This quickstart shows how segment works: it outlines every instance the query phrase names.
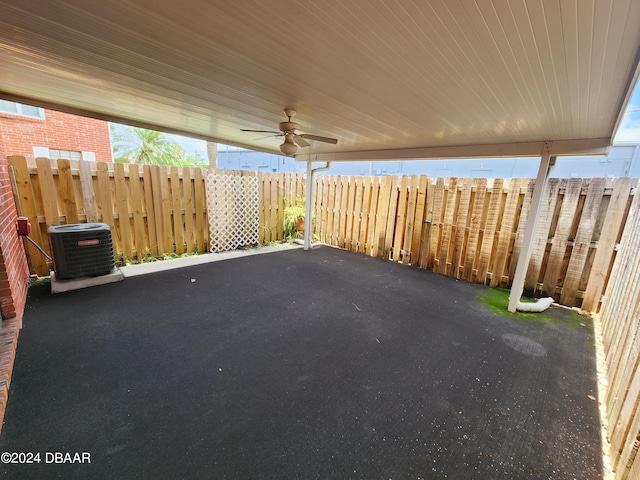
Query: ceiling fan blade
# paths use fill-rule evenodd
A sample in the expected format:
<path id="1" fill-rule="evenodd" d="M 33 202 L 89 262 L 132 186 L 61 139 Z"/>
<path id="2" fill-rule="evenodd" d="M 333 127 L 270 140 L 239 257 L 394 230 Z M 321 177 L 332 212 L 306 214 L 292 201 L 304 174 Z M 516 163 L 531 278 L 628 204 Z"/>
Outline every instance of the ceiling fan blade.
<path id="1" fill-rule="evenodd" d="M 322 142 L 334 144 L 337 144 L 338 140 L 333 138 L 319 136 L 308 134 L 300 134 L 299 136 L 305 139 L 309 139 L 309 140 Z"/>
<path id="2" fill-rule="evenodd" d="M 272 135 L 262 136 L 253 140 L 258 141 L 263 140 L 269 138 L 274 138 L 280 136 L 282 136 L 282 134 L 270 134 Z"/>
<path id="3" fill-rule="evenodd" d="M 304 139 L 301 135 L 295 135 L 294 137 L 294 141 L 298 146 L 303 147 L 307 147 L 311 145 L 311 144 Z"/>
<path id="4" fill-rule="evenodd" d="M 257 130 L 245 129 L 241 129 L 241 131 L 246 132 L 262 133 L 281 134 L 281 132 L 279 131 L 271 131 Z"/>

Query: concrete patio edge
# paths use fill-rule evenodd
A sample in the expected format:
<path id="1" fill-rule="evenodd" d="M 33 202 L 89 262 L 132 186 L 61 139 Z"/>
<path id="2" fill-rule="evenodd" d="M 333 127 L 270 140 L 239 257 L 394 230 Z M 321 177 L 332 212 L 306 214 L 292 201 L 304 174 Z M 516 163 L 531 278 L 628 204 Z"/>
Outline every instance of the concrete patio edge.
<path id="1" fill-rule="evenodd" d="M 277 252 L 286 249 L 290 249 L 303 248 L 299 245 L 284 244 L 276 246 L 268 246 L 235 250 L 225 252 L 213 253 L 207 253 L 193 256 L 170 260 L 164 260 L 153 262 L 149 262 L 119 267 L 119 269 L 125 278 L 167 270 L 203 264 L 248 256 Z"/>

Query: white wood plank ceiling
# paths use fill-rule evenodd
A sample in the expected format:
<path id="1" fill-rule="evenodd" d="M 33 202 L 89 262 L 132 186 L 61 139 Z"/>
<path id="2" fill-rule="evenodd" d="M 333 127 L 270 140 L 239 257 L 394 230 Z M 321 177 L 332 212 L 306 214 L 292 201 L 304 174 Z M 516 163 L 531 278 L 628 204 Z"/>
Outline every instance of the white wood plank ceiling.
<path id="1" fill-rule="evenodd" d="M 273 130 L 284 119 L 283 107 L 296 108 L 301 131 L 339 139 L 337 145 L 314 142 L 303 151 L 326 159 L 410 158 L 426 147 L 465 147 L 465 152 L 495 155 L 498 150 L 525 154 L 533 142 L 566 141 L 567 149 L 608 145 L 637 76 L 640 53 L 640 0 L 234 0 L 191 0 L 180 2 L 165 0 L 0 0 L 0 97 L 186 134 L 275 153 L 283 138 L 265 138 L 239 129 Z"/>

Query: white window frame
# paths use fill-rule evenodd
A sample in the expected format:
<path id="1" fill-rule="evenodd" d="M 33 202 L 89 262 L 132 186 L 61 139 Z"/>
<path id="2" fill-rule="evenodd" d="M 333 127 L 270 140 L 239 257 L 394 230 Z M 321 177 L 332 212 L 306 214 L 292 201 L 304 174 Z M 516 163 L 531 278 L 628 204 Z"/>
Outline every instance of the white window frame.
<path id="1" fill-rule="evenodd" d="M 0 113 L 19 116 L 27 118 L 32 118 L 41 120 L 45 120 L 45 112 L 43 108 L 30 106 L 37 109 L 38 115 L 34 115 L 23 112 L 23 107 L 29 105 L 25 105 L 15 102 L 6 101 L 16 106 L 16 112 L 4 110 L 0 102 Z"/>
<path id="2" fill-rule="evenodd" d="M 49 148 L 49 159 L 55 160 L 59 159 L 76 160 L 83 160 L 81 151 L 72 150 L 60 149 Z"/>
<path id="3" fill-rule="evenodd" d="M 75 158 L 72 160 L 96 161 L 96 156 L 95 152 L 89 151 L 80 151 L 72 150 L 56 149 L 45 147 L 34 146 L 33 149 L 35 159 L 39 157 L 52 159 L 51 156 L 51 150 L 58 152 L 66 152 L 70 153 L 79 154 L 81 158 Z M 54 159 L 67 158 L 67 157 L 58 155 L 54 155 Z M 78 154 L 73 156 L 78 157 Z"/>

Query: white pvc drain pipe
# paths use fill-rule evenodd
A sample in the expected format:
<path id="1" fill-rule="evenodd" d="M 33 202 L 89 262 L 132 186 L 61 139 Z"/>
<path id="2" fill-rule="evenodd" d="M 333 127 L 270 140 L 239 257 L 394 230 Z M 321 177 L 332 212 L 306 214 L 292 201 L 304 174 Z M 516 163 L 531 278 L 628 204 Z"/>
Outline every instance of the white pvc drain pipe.
<path id="1" fill-rule="evenodd" d="M 541 312 L 549 308 L 554 302 L 554 298 L 550 297 L 539 298 L 536 302 L 518 302 L 516 309 L 517 311 L 526 312 Z"/>

